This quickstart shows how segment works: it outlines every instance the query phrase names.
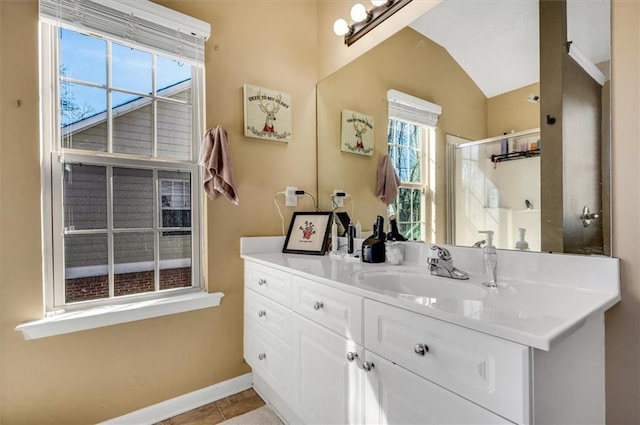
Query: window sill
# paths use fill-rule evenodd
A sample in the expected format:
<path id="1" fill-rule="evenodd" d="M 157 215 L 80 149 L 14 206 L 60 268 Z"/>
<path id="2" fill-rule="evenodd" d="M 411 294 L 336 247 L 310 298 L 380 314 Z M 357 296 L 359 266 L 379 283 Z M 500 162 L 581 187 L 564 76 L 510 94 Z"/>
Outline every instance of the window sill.
<path id="1" fill-rule="evenodd" d="M 104 306 L 82 311 L 65 313 L 35 321 L 20 324 L 15 329 L 22 332 L 26 340 L 35 339 L 64 334 L 124 323 L 158 317 L 212 307 L 218 306 L 224 294 L 220 292 L 210 293 L 199 293 L 120 305 Z"/>

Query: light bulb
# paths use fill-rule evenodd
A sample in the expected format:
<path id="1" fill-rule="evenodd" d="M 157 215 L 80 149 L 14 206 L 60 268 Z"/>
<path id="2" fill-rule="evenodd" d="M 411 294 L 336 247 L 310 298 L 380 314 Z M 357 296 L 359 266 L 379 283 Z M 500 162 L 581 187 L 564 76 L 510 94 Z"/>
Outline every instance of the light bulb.
<path id="1" fill-rule="evenodd" d="M 347 34 L 349 31 L 349 27 L 347 21 L 344 19 L 340 18 L 335 21 L 333 27 L 334 33 L 339 36 L 343 36 Z"/>
<path id="2" fill-rule="evenodd" d="M 387 3 L 387 0 L 371 0 L 372 5 L 377 7 L 380 6 L 381 6 Z"/>
<path id="3" fill-rule="evenodd" d="M 357 3 L 352 7 L 351 12 L 351 17 L 354 22 L 361 22 L 367 19 L 368 15 L 368 13 L 363 4 Z"/>

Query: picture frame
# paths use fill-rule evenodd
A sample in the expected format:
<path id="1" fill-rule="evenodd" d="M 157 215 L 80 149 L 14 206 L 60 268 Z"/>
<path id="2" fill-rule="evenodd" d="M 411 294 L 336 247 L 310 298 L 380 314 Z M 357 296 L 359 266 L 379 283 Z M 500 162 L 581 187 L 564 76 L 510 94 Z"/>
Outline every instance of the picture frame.
<path id="1" fill-rule="evenodd" d="M 244 136 L 261 139 L 270 140 L 288 143 L 292 140 L 292 96 L 288 93 L 248 84 L 244 84 L 243 89 L 244 121 Z"/>
<path id="2" fill-rule="evenodd" d="M 351 153 L 369 156 L 372 156 L 374 151 L 374 117 L 369 115 L 343 108 L 341 118 L 341 151 Z"/>
<path id="3" fill-rule="evenodd" d="M 332 212 L 294 212 L 291 221 L 282 251 L 284 253 L 310 254 L 313 255 L 324 255 L 326 248 L 331 222 Z"/>

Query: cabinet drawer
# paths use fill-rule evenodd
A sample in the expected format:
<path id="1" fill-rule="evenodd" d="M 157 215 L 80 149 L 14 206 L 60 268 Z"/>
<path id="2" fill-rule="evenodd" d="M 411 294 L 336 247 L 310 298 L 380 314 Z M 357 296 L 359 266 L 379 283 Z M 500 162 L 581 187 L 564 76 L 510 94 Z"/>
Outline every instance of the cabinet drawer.
<path id="1" fill-rule="evenodd" d="M 300 278 L 294 277 L 292 283 L 292 307 L 294 311 L 327 328 L 362 345 L 362 298 L 358 296 L 335 289 L 319 283 Z"/>
<path id="2" fill-rule="evenodd" d="M 252 289 L 258 293 L 286 306 L 290 306 L 291 292 L 291 275 L 287 273 L 268 267 L 245 261 L 245 287 Z"/>
<path id="3" fill-rule="evenodd" d="M 252 320 L 259 326 L 269 331 L 287 343 L 291 343 L 291 311 L 279 304 L 272 301 L 265 297 L 258 294 L 250 289 L 245 290 L 245 301 L 244 310 L 245 320 Z"/>
<path id="4" fill-rule="evenodd" d="M 261 376 L 263 380 L 269 384 L 283 399 L 287 399 L 290 395 L 290 390 L 292 386 L 291 365 L 291 346 L 282 341 L 263 329 L 260 329 L 252 320 L 245 321 L 244 330 L 244 360 L 252 367 L 253 372 Z"/>
<path id="5" fill-rule="evenodd" d="M 528 347 L 398 308 L 370 300 L 365 300 L 365 344 L 368 349 L 397 364 L 493 411 L 517 423 L 529 423 L 529 352 Z M 424 346 L 423 354 L 419 353 L 418 343 Z"/>

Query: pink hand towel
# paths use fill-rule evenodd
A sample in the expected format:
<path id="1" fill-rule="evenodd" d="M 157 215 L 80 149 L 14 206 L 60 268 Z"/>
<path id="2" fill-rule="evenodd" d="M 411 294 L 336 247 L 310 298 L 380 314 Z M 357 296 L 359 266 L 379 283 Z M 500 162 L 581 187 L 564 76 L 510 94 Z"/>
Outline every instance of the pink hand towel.
<path id="1" fill-rule="evenodd" d="M 235 188 L 232 172 L 232 166 L 231 153 L 229 147 L 226 130 L 222 126 L 218 126 L 213 129 L 208 130 L 204 137 L 201 148 L 200 155 L 200 164 L 204 169 L 204 190 L 212 201 L 222 194 L 231 202 L 237 206 L 239 198 Z"/>
<path id="2" fill-rule="evenodd" d="M 380 156 L 377 169 L 377 182 L 375 195 L 383 201 L 388 206 L 396 197 L 398 193 L 398 187 L 400 183 L 400 180 L 393 166 L 391 158 L 388 154 L 385 154 Z"/>

